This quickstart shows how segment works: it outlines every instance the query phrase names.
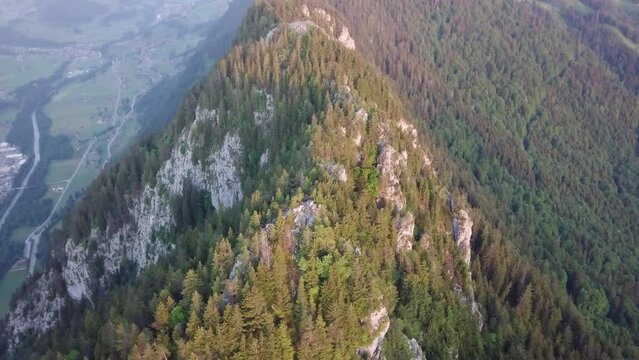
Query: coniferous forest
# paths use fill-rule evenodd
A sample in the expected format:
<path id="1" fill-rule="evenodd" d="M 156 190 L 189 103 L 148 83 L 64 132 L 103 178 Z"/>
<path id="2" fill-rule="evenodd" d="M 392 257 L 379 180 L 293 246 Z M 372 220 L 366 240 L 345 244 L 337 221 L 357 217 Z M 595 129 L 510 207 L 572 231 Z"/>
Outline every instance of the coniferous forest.
<path id="1" fill-rule="evenodd" d="M 1 355 L 19 359 L 426 359 L 602 359 L 639 358 L 639 101 L 639 9 L 626 1 L 394 0 L 258 1 L 246 14 L 232 50 L 187 95 L 168 128 L 142 139 L 95 180 L 61 226 L 51 234 L 51 250 L 42 273 L 32 277 L 12 300 L 12 311 L 3 322 Z"/>

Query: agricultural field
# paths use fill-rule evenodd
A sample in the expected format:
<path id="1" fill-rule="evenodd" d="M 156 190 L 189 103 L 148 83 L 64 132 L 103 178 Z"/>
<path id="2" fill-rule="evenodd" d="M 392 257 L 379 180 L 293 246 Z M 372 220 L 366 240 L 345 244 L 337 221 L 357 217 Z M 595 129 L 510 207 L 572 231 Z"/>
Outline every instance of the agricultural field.
<path id="1" fill-rule="evenodd" d="M 46 115 L 52 119 L 51 135 L 65 135 L 76 140 L 87 140 L 93 138 L 96 132 L 104 130 L 111 125 L 115 103 L 118 91 L 118 85 L 112 78 L 111 73 L 104 73 L 82 82 L 73 83 L 58 92 L 44 108 Z"/>
<path id="2" fill-rule="evenodd" d="M 16 54 L 0 54 L 0 61 L 0 88 L 7 93 L 14 91 L 20 86 L 32 81 L 42 78 L 51 76 L 65 61 L 54 55 L 48 54 L 33 54 L 28 56 L 18 53 Z"/>
<path id="3" fill-rule="evenodd" d="M 19 242 L 23 242 L 26 238 L 33 230 L 33 228 L 29 227 L 21 227 L 14 230 L 11 239 L 11 241 Z"/>

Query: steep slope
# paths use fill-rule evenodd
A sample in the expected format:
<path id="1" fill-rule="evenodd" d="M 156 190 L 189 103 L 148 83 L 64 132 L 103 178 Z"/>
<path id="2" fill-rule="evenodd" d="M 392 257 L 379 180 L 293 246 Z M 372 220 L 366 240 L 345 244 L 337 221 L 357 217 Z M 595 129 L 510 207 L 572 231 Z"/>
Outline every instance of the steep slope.
<path id="1" fill-rule="evenodd" d="M 616 29 L 631 41 L 637 35 L 637 8 L 625 2 L 603 1 L 550 1 L 550 8 L 543 3 L 503 0 L 477 1 L 410 1 L 360 0 L 356 1 L 297 1 L 295 6 L 274 6 L 275 12 L 288 21 L 299 16 L 302 7 L 322 7 L 341 15 L 340 20 L 349 27 L 362 52 L 390 78 L 393 86 L 414 110 L 420 128 L 443 157 L 434 163 L 445 174 L 451 174 L 448 186 L 468 194 L 469 203 L 479 209 L 493 229 L 497 229 L 517 251 L 535 263 L 561 298 L 567 295 L 591 324 L 630 358 L 639 356 L 639 315 L 637 295 L 639 191 L 636 180 L 639 176 L 638 140 L 639 124 L 639 104 L 636 89 L 637 54 L 609 34 Z M 493 290 L 508 288 L 504 284 L 519 282 L 516 277 L 503 279 L 500 274 Z M 501 297 L 514 305 L 522 294 L 518 291 Z M 513 273 L 498 264 L 497 273 Z M 495 276 L 495 268 L 488 268 L 485 276 Z"/>
<path id="2" fill-rule="evenodd" d="M 309 20 L 276 28 L 259 41 L 234 49 L 201 86 L 193 91 L 167 133 L 142 144 L 95 183 L 54 240 L 54 251 L 45 273 L 30 283 L 16 302 L 7 324 L 10 350 L 17 356 L 35 350 L 24 344 L 37 344 L 50 355 L 75 349 L 88 356 L 103 357 L 140 353 L 153 358 L 161 352 L 175 356 L 240 356 L 256 349 L 274 359 L 296 351 L 302 359 L 318 350 L 339 357 L 381 353 L 381 343 L 390 327 L 390 317 L 398 301 L 395 277 L 398 271 L 414 273 L 409 288 L 433 281 L 432 293 L 421 301 L 438 301 L 438 309 L 456 316 L 436 319 L 431 328 L 451 326 L 460 334 L 454 338 L 435 333 L 431 352 L 472 354 L 480 350 L 478 329 L 482 324 L 467 273 L 472 222 L 466 212 L 456 221 L 442 190 L 437 184 L 415 129 L 386 85 L 351 50 L 354 43 L 342 34 L 335 36 Z M 334 333 L 318 344 L 316 335 L 330 330 Z M 421 315 L 436 318 L 435 307 Z M 407 350 L 408 337 L 396 344 Z M 124 294 L 137 287 L 133 300 Z M 434 267 L 431 271 L 412 269 L 423 266 Z M 466 253 L 458 252 L 454 237 Z"/>
<path id="3" fill-rule="evenodd" d="M 449 175 L 433 169 L 432 155 L 405 106 L 384 79 L 356 52 L 361 46 L 336 14 L 317 7 L 266 2 L 249 10 L 237 46 L 185 100 L 181 109 L 167 131 L 140 144 L 94 183 L 54 239 L 52 254 L 43 274 L 31 280 L 14 302 L 4 336 L 14 358 L 74 356 L 82 355 L 95 358 L 301 358 L 442 358 L 603 358 L 618 357 L 619 351 L 595 335 L 591 326 L 562 292 L 531 264 L 521 259 L 482 215 L 483 209 L 473 210 L 458 190 L 446 190 L 440 177 Z"/>

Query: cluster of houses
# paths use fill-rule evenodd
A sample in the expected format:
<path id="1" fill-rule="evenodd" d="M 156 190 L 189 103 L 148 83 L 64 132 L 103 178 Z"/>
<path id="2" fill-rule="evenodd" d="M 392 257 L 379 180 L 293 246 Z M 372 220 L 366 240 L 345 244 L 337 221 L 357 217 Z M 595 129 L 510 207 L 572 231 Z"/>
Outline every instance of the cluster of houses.
<path id="1" fill-rule="evenodd" d="M 17 147 L 3 141 L 0 145 L 0 202 L 11 192 L 14 180 L 20 169 L 28 160 L 27 156 L 21 153 Z"/>

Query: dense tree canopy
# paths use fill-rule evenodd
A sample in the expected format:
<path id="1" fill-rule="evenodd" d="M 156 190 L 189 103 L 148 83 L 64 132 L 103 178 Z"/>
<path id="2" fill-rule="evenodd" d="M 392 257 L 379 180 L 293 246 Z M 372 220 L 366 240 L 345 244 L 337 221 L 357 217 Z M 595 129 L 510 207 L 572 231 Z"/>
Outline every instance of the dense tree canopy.
<path id="1" fill-rule="evenodd" d="M 213 209 L 209 194 L 186 183 L 182 192 L 170 200 L 176 228 L 156 239 L 177 245 L 169 255 L 139 273 L 135 267 L 123 268 L 110 286 L 91 289 L 92 301 L 64 307 L 63 323 L 42 337 L 25 338 L 16 354 L 24 358 L 176 358 L 280 358 L 285 359 L 354 358 L 388 325 L 381 352 L 388 359 L 410 358 L 413 339 L 429 358 L 556 358 L 595 359 L 637 357 L 637 232 L 639 166 L 635 154 L 638 107 L 634 90 L 592 43 L 576 38 L 567 13 L 550 13 L 534 4 L 504 1 L 309 1 L 310 17 L 321 23 L 313 7 L 327 8 L 338 25 L 348 24 L 356 39 L 357 51 L 349 50 L 327 36 L 326 29 L 312 29 L 301 35 L 286 25 L 305 16 L 301 1 L 262 2 L 249 10 L 235 47 L 187 97 L 168 130 L 141 143 L 94 182 L 54 239 L 48 265 L 60 295 L 65 293 L 60 274 L 66 240 L 86 241 L 94 229 L 114 231 L 130 221 L 128 199 L 156 183 L 159 169 L 170 157 L 185 129 L 195 128 L 194 163 L 217 150 L 228 132 L 238 133 L 244 147 L 241 156 L 243 200 L 231 208 Z M 385 178 L 380 169 L 384 137 L 406 163 L 398 179 L 406 202 L 403 209 L 394 208 L 382 199 Z M 471 264 L 466 264 L 453 239 L 452 221 L 460 207 L 470 210 L 474 222 Z M 408 213 L 415 218 L 408 252 L 398 248 L 399 221 Z M 421 130 L 416 143 L 395 124 L 401 119 L 415 119 Z M 193 125 L 197 106 L 217 110 L 220 119 Z M 306 206 L 314 213 L 312 224 L 299 225 L 294 212 Z M 267 126 L 255 122 L 255 113 L 264 112 L 272 100 L 273 116 Z M 421 146 L 437 158 L 435 171 L 425 164 Z M 471 293 L 476 298 L 483 328 L 472 308 Z M 99 279 L 103 263 L 92 264 L 92 276 Z M 342 165 L 346 180 L 333 173 Z M 274 27 L 279 33 L 264 40 Z M 261 163 L 267 153 L 268 167 Z"/>

